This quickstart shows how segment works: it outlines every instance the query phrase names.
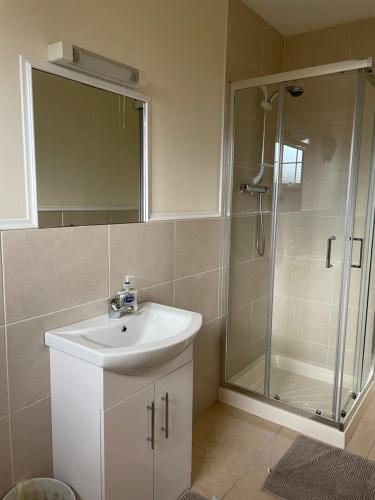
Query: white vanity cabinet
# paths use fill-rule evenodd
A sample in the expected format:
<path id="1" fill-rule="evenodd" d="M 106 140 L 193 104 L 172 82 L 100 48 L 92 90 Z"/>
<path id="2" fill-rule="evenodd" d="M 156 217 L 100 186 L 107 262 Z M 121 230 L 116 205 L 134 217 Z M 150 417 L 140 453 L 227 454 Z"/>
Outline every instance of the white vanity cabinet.
<path id="1" fill-rule="evenodd" d="M 128 376 L 109 372 L 57 350 L 51 348 L 51 383 L 54 474 L 56 478 L 65 481 L 73 487 L 81 500 L 175 500 L 186 489 L 190 488 L 192 432 L 192 390 L 193 376 L 192 345 L 174 360 L 142 375 Z"/>

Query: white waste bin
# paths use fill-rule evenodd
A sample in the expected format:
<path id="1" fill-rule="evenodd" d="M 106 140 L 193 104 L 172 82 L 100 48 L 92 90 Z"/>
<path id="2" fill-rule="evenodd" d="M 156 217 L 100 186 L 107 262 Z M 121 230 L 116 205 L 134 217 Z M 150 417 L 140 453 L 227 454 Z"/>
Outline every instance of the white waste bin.
<path id="1" fill-rule="evenodd" d="M 73 492 L 69 486 L 62 482 L 54 479 L 46 478 L 38 478 L 19 483 L 3 497 L 3 500 L 75 500 L 76 498 Z"/>

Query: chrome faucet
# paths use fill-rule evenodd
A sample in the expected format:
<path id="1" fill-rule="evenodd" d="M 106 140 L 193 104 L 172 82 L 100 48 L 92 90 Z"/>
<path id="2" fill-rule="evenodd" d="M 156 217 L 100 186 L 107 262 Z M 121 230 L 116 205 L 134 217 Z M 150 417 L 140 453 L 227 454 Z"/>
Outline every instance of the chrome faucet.
<path id="1" fill-rule="evenodd" d="M 134 302 L 131 304 L 127 304 L 126 300 L 127 294 L 125 291 L 120 291 L 113 296 L 109 298 L 108 305 L 108 313 L 110 318 L 115 319 L 120 318 L 123 314 L 127 313 L 131 313 L 135 311 Z"/>

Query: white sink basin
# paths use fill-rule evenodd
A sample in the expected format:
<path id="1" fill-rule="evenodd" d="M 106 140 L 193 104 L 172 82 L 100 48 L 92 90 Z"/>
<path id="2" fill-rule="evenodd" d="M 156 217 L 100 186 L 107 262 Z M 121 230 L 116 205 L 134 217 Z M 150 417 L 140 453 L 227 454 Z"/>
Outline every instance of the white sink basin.
<path id="1" fill-rule="evenodd" d="M 124 374 L 136 374 L 144 372 L 176 357 L 184 351 L 194 339 L 202 324 L 202 318 L 201 314 L 149 302 L 140 304 L 137 312 L 125 315 L 118 319 L 110 319 L 107 314 L 91 319 L 46 332 L 45 337 L 45 343 L 49 346 L 107 370 Z"/>

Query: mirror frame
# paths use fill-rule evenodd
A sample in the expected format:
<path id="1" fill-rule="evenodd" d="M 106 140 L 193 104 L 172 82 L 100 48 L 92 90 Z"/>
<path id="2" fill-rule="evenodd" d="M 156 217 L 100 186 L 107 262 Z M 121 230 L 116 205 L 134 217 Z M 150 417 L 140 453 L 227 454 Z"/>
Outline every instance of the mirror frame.
<path id="1" fill-rule="evenodd" d="M 41 63 L 35 63 L 21 55 L 19 57 L 21 92 L 22 128 L 23 136 L 23 149 L 25 184 L 27 216 L 24 220 L 0 221 L 0 229 L 38 228 L 38 214 L 34 129 L 33 103 L 32 70 L 35 69 L 58 76 L 142 101 L 144 105 L 143 120 L 143 165 L 141 173 L 141 186 L 140 222 L 148 222 L 150 215 L 150 178 L 151 140 L 150 135 L 151 125 L 151 98 L 128 87 L 113 83 L 47 62 Z"/>

